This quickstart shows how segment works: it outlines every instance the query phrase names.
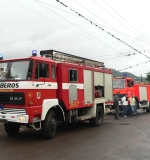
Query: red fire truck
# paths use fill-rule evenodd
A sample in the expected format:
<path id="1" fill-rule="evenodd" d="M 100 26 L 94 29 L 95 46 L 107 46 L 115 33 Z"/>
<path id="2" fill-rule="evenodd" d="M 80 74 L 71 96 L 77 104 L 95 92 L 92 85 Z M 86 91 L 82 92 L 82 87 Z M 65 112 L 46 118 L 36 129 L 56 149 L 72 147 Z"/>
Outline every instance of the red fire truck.
<path id="1" fill-rule="evenodd" d="M 43 135 L 46 139 L 50 139 L 54 137 L 56 132 L 57 124 L 60 121 L 68 123 L 85 120 L 89 120 L 89 124 L 95 126 L 99 126 L 102 124 L 104 115 L 106 112 L 106 108 L 109 108 L 113 102 L 112 74 L 112 70 L 104 68 L 104 63 L 88 59 L 65 53 L 53 50 L 46 50 L 40 51 L 40 55 L 39 57 L 34 49 L 32 56 L 28 58 L 13 59 L 7 60 L 0 60 L 0 122 L 4 122 L 4 127 L 7 134 L 13 135 L 18 133 L 21 125 L 24 125 L 30 128 L 34 128 L 36 130 L 42 130 Z"/>
<path id="2" fill-rule="evenodd" d="M 114 77 L 113 80 L 113 94 L 117 94 L 115 93 L 120 92 L 119 98 L 121 98 L 126 94 L 129 96 L 127 97 L 131 97 L 132 94 L 136 96 L 137 97 L 139 102 L 139 106 L 138 109 L 142 109 L 140 108 L 146 109 L 147 112 L 150 112 L 150 85 L 149 83 L 141 82 L 137 82 L 132 79 L 134 78 L 129 78 L 122 76 L 124 77 Z"/>

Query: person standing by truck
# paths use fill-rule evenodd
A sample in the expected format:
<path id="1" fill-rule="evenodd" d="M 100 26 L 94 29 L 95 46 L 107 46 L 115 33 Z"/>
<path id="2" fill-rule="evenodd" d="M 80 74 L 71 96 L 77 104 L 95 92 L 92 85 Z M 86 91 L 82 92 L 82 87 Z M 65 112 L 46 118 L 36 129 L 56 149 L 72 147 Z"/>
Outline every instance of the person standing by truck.
<path id="1" fill-rule="evenodd" d="M 115 96 L 114 94 L 114 105 L 115 111 L 115 115 L 114 119 L 119 120 L 118 116 L 119 112 L 119 96 L 120 92 L 117 92 Z"/>
<path id="2" fill-rule="evenodd" d="M 134 96 L 136 102 L 135 107 L 135 111 L 137 114 L 137 110 L 139 107 L 139 101 L 137 96 Z"/>
<path id="3" fill-rule="evenodd" d="M 126 117 L 128 104 L 128 95 L 127 94 L 121 98 L 121 102 L 123 109 L 123 116 Z"/>
<path id="4" fill-rule="evenodd" d="M 130 104 L 132 111 L 132 116 L 135 115 L 136 115 L 135 106 L 136 108 L 136 101 L 133 94 L 132 94 L 130 98 L 129 97 Z"/>

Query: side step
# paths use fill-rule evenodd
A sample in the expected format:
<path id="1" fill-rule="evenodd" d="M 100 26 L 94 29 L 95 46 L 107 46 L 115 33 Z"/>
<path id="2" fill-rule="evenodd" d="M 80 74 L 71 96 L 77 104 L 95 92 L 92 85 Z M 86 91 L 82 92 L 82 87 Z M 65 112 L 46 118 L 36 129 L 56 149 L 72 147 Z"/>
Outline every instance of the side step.
<path id="1" fill-rule="evenodd" d="M 94 118 L 94 116 L 90 115 L 84 115 L 86 116 L 82 116 L 78 117 L 78 121 L 81 121 L 86 120 L 92 118 Z"/>

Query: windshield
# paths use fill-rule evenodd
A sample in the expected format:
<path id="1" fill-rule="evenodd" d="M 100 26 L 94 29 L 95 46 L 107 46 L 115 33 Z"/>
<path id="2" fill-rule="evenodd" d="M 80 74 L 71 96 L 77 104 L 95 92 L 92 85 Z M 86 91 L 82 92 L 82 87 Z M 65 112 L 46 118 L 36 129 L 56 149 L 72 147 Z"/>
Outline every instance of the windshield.
<path id="1" fill-rule="evenodd" d="M 113 88 L 125 88 L 125 79 L 114 79 L 113 82 Z"/>
<path id="2" fill-rule="evenodd" d="M 23 80 L 27 79 L 27 75 L 28 75 L 30 61 L 13 61 L 15 62 L 10 62 L 0 63 L 0 80 L 9 80 L 18 79 Z"/>

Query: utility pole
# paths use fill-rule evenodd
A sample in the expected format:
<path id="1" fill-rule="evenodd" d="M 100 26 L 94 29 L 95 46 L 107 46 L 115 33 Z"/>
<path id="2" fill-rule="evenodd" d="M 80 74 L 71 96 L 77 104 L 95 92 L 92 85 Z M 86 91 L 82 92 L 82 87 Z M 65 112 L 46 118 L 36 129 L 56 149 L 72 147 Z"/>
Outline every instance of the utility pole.
<path id="1" fill-rule="evenodd" d="M 142 81 L 142 73 L 141 75 L 141 83 Z"/>

